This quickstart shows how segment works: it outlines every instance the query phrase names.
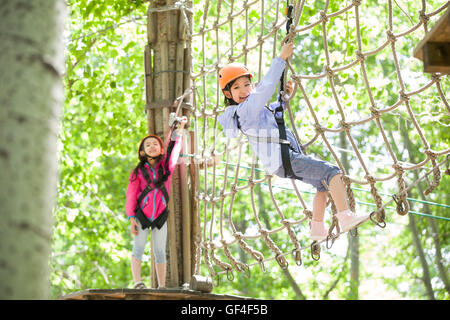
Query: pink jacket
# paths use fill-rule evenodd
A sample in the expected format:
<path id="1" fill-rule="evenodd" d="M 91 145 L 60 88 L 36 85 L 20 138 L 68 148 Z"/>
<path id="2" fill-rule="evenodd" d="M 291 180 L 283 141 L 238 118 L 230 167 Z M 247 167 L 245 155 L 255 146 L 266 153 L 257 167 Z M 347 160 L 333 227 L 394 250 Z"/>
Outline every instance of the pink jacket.
<path id="1" fill-rule="evenodd" d="M 126 216 L 131 217 L 136 216 L 134 211 L 136 207 L 138 199 L 143 189 L 147 186 L 147 182 L 139 169 L 137 178 L 135 177 L 134 170 L 130 173 L 129 182 L 126 193 Z M 156 219 L 164 210 L 167 205 L 161 190 L 157 189 L 154 189 L 149 192 L 140 205 L 145 215 L 152 220 Z M 169 161 L 169 170 L 171 173 L 164 184 L 170 196 L 170 190 L 172 173 L 177 163 L 181 149 L 182 136 L 178 136 L 175 141 L 175 144 L 172 150 Z M 145 164 L 145 168 L 146 168 L 152 181 L 158 179 L 158 168 L 163 165 L 167 156 L 166 152 L 164 159 L 155 165 L 155 168 L 151 168 L 149 164 Z"/>

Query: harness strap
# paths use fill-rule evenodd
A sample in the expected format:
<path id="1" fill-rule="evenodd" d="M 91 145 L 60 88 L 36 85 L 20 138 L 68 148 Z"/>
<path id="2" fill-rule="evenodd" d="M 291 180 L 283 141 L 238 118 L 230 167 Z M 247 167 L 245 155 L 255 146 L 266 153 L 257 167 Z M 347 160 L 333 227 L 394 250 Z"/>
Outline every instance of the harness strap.
<path id="1" fill-rule="evenodd" d="M 279 133 L 279 137 L 283 140 L 287 139 L 285 123 L 284 118 L 284 109 L 282 105 L 283 101 L 282 99 L 283 95 L 285 70 L 283 70 L 280 80 L 280 90 L 278 99 L 279 101 L 279 105 L 273 112 L 278 127 Z M 285 178 L 293 178 L 297 179 L 302 180 L 302 178 L 295 175 L 293 171 L 290 159 L 289 150 L 289 146 L 281 143 L 281 150 L 282 162 L 285 173 Z M 286 15 L 287 15 L 286 33 L 289 34 L 291 23 L 292 25 L 292 18 L 293 6 L 288 3 Z"/>
<path id="2" fill-rule="evenodd" d="M 294 178 L 302 181 L 302 178 L 295 175 L 292 169 L 290 160 L 289 149 L 292 149 L 291 143 L 287 138 L 286 130 L 283 113 L 283 108 L 281 105 L 274 110 L 272 110 L 266 106 L 267 109 L 273 113 L 276 121 L 279 132 L 279 138 L 273 137 L 268 137 L 251 135 L 244 132 L 241 128 L 239 120 L 239 116 L 235 113 L 235 115 L 237 122 L 237 126 L 245 136 L 246 135 L 250 140 L 256 140 L 256 142 L 276 143 L 280 144 L 282 161 L 282 164 L 285 171 L 285 178 Z M 282 116 L 277 116 L 278 113 Z"/>
<path id="3" fill-rule="evenodd" d="M 160 189 L 163 195 L 167 205 L 169 201 L 169 194 L 164 184 L 167 180 L 171 173 L 169 170 L 169 164 L 171 153 L 175 144 L 175 141 L 170 141 L 167 151 L 166 159 L 163 165 L 158 168 L 158 175 L 159 179 L 152 181 L 146 169 L 144 167 L 141 171 L 147 183 L 147 185 L 141 193 L 138 199 L 137 205 L 135 209 L 136 216 L 139 220 L 143 229 L 150 227 L 154 228 L 155 226 L 160 229 L 166 220 L 169 213 L 167 206 L 161 214 L 152 222 L 145 216 L 140 207 L 141 202 L 144 200 L 148 193 L 156 189 Z M 154 183 L 154 187 L 150 187 L 152 182 Z"/>
<path id="4" fill-rule="evenodd" d="M 285 178 L 293 178 L 301 180 L 303 179 L 294 174 L 291 163 L 290 159 L 289 150 L 290 144 L 280 144 L 281 151 L 282 163 L 285 173 Z M 287 140 L 286 129 L 284 119 L 284 110 L 281 104 L 274 111 L 274 115 L 278 128 L 279 132 L 279 136 L 281 140 Z M 277 116 L 278 113 L 281 116 Z"/>

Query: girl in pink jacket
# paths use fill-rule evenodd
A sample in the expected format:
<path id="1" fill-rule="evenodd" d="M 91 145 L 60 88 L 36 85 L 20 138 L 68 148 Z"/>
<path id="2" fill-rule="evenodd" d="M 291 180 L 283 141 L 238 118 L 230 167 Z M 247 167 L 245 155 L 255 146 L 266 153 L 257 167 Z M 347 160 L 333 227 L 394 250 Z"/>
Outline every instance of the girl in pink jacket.
<path id="1" fill-rule="evenodd" d="M 172 132 L 166 152 L 162 141 L 157 135 L 149 135 L 142 139 L 138 149 L 139 163 L 130 175 L 126 196 L 126 213 L 129 218 L 134 239 L 131 262 L 132 275 L 135 284 L 134 288 L 140 289 L 145 288 L 145 284 L 141 281 L 141 263 L 150 227 L 152 231 L 152 240 L 158 285 L 159 289 L 165 287 L 166 271 L 166 259 L 167 219 L 169 212 L 167 207 L 169 199 L 171 180 L 171 174 L 176 166 L 181 149 L 181 143 L 182 139 L 181 132 L 186 122 L 185 118 L 180 122 L 178 130 Z"/>

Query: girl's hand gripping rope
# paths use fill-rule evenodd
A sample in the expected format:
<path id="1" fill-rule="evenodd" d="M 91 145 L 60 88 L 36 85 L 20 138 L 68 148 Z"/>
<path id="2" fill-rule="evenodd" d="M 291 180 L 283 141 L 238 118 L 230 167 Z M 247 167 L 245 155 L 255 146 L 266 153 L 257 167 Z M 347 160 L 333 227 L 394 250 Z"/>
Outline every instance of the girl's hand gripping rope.
<path id="1" fill-rule="evenodd" d="M 282 59 L 286 61 L 289 57 L 290 58 L 293 53 L 293 42 L 286 42 L 288 43 L 284 43 L 281 49 L 281 51 L 279 57 Z"/>
<path id="2" fill-rule="evenodd" d="M 182 129 L 187 122 L 187 118 L 186 116 L 178 117 L 177 116 L 175 112 L 171 112 L 169 116 L 169 127 L 173 128 L 174 127 L 178 124 L 178 129 Z"/>

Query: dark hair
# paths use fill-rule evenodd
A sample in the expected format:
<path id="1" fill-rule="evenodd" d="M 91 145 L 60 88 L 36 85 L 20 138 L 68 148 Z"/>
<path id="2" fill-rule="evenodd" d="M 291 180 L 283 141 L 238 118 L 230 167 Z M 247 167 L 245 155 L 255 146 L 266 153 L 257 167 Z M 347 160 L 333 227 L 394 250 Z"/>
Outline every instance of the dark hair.
<path id="1" fill-rule="evenodd" d="M 139 162 L 138 164 L 133 171 L 134 173 L 134 177 L 131 181 L 137 180 L 136 179 L 139 171 L 140 169 L 144 176 L 147 175 L 148 175 L 147 170 L 145 170 L 145 165 L 147 162 L 147 157 L 149 156 L 145 155 L 147 154 L 141 155 L 140 151 L 144 151 L 144 144 L 145 140 L 152 138 L 154 137 L 148 137 L 143 141 L 142 142 L 139 150 Z M 157 157 L 156 158 L 156 163 L 158 163 L 164 159 L 164 155 L 162 154 Z"/>
<path id="2" fill-rule="evenodd" d="M 228 83 L 227 84 L 223 90 L 224 91 L 229 91 L 231 94 L 231 88 L 235 81 L 240 78 L 243 77 L 247 77 L 251 82 L 251 76 L 249 75 L 244 75 L 242 76 L 237 78 L 233 80 Z M 231 98 L 227 98 L 225 95 L 224 100 L 225 106 L 229 106 L 236 105 L 239 103 L 237 103 Z"/>

